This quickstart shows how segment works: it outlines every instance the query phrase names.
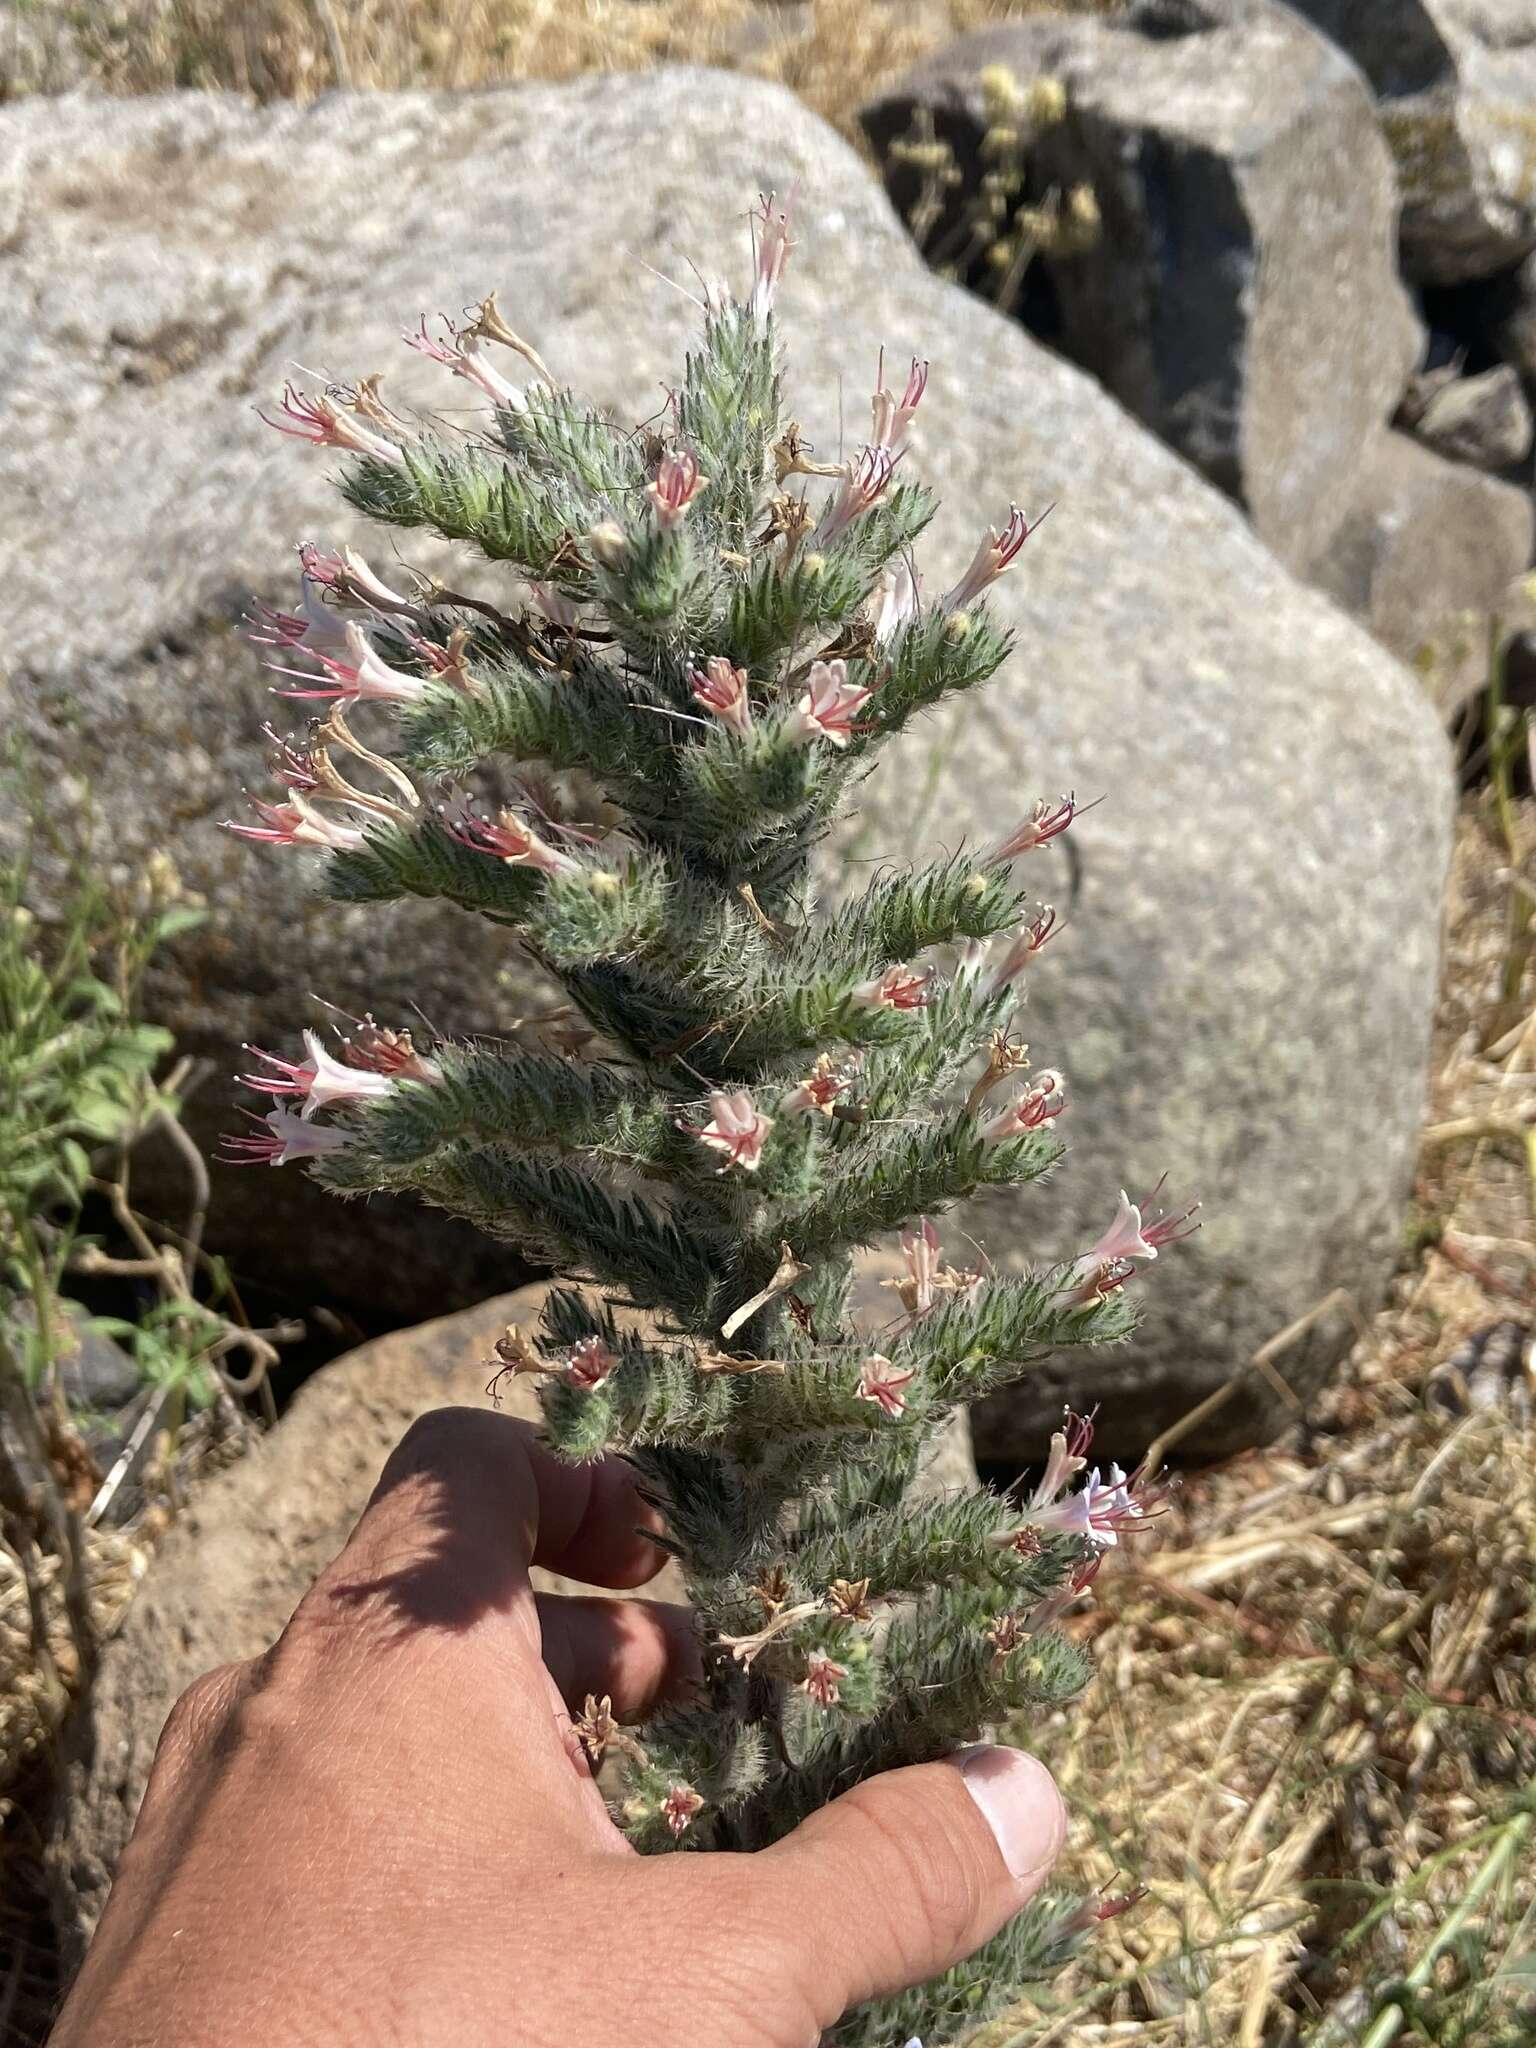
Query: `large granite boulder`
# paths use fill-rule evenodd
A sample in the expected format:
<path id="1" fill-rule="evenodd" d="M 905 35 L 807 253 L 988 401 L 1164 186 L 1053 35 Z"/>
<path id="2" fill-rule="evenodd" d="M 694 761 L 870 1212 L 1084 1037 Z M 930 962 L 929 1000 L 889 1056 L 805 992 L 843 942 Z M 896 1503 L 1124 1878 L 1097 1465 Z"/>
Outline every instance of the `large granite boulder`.
<path id="1" fill-rule="evenodd" d="M 948 195 L 951 212 L 968 205 L 989 170 L 985 73 L 1002 66 L 1024 87 L 1052 78 L 1066 91 L 1063 117 L 1042 127 L 1027 148 L 1032 184 L 1066 190 L 1091 186 L 1101 225 L 1085 246 L 1044 244 L 1036 259 L 1049 289 L 1037 302 L 1052 339 L 1152 429 L 1246 507 L 1258 532 L 1290 567 L 1300 569 L 1326 544 L 1353 469 L 1394 408 L 1420 352 L 1420 332 L 1395 268 L 1396 189 L 1365 80 L 1334 46 L 1285 8 L 1260 0 L 1224 0 L 1222 5 L 1104 19 L 1044 14 L 957 38 L 883 93 L 861 116 L 897 202 L 909 210 L 920 181 L 895 143 L 922 109 L 954 151 L 963 179 Z"/>
<path id="2" fill-rule="evenodd" d="M 1 536 L 9 564 L 3 712 L 58 771 L 60 805 L 87 775 L 124 864 L 166 847 L 214 909 L 155 992 L 166 1021 L 232 1065 L 240 1039 L 291 1044 L 311 989 L 351 1009 L 468 1032 L 504 1029 L 528 982 L 504 935 L 432 907 L 342 912 L 308 898 L 301 861 L 262 857 L 216 831 L 260 769 L 263 675 L 232 624 L 249 592 L 287 594 L 295 537 L 355 538 L 321 460 L 269 433 L 253 416 L 295 361 L 342 375 L 388 366 L 393 399 L 452 414 L 462 395 L 392 339 L 420 308 L 459 308 L 491 286 L 555 369 L 628 421 L 652 411 L 694 328 L 693 276 L 743 272 L 746 206 L 757 189 L 799 182 L 798 248 L 782 298 L 797 414 L 822 451 L 857 417 L 881 347 L 934 358 L 915 459 L 946 500 L 921 565 L 941 590 L 1010 500 L 1058 507 L 998 594 L 1021 651 L 989 693 L 911 732 L 874 784 L 855 850 L 891 858 L 990 834 L 1042 792 L 1105 798 L 1032 878 L 1072 919 L 1034 979 L 1027 1036 L 1071 1076 L 1071 1157 L 1051 1187 L 977 1208 L 966 1224 L 1001 1266 L 1076 1252 L 1099 1234 L 1121 1185 L 1201 1194 L 1206 1228 L 1149 1276 L 1145 1335 L 1131 1348 L 1036 1376 L 993 1421 L 993 1448 L 1028 1457 L 1065 1392 L 1104 1403 L 1118 1443 L 1147 1438 L 1242 1368 L 1255 1348 L 1339 1286 L 1368 1303 L 1392 1266 L 1421 1103 L 1451 792 L 1443 737 L 1416 681 L 1325 600 L 1295 584 L 1232 506 L 1096 386 L 984 304 L 929 274 L 867 167 L 784 90 L 723 75 L 684 70 L 472 94 L 364 96 L 258 110 L 227 97 L 23 104 L 0 111 Z M 302 1207 L 303 1180 L 264 1170 L 220 1173 L 208 1242 L 343 1297 L 385 1288 L 431 1314 L 485 1281 L 425 1219 L 398 1216 L 386 1238 L 375 1207 Z M 1211 1451 L 1261 1438 L 1287 1411 L 1258 1378 L 1193 1441 Z M 1346 1318 L 1330 1317 L 1279 1364 L 1299 1391 L 1316 1384 L 1347 1339 Z"/>
<path id="3" fill-rule="evenodd" d="M 1382 128 L 1397 161 L 1402 190 L 1402 250 L 1405 267 L 1414 280 L 1441 285 L 1490 275 L 1518 261 L 1536 245 L 1536 15 L 1528 0 L 1292 0 L 1295 6 L 1354 58 L 1378 95 Z"/>
<path id="4" fill-rule="evenodd" d="M 1512 585 L 1531 562 L 1536 513 L 1528 492 L 1494 479 L 1396 432 L 1383 436 L 1359 467 L 1338 534 L 1312 567 L 1312 577 L 1422 675 L 1433 698 L 1448 717 L 1487 682 L 1489 617 L 1512 603 Z"/>

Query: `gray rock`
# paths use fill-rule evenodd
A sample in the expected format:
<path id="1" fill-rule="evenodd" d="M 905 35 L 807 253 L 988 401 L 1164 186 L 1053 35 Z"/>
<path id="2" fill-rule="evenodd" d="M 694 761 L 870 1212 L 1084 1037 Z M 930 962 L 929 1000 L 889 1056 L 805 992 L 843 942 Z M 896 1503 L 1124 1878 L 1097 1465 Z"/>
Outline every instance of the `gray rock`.
<path id="1" fill-rule="evenodd" d="M 133 1358 L 117 1343 L 97 1329 L 89 1313 L 78 1303 L 63 1299 L 55 1304 L 56 1332 L 61 1345 L 69 1345 L 61 1359 L 59 1369 L 63 1392 L 71 1410 L 110 1412 L 124 1408 L 136 1398 L 146 1382 Z M 31 1301 L 21 1301 L 14 1311 L 16 1323 L 30 1333 L 37 1321 Z"/>
<path id="2" fill-rule="evenodd" d="M 1401 434 L 1386 435 L 1362 466 L 1339 533 L 1313 569 L 1313 578 L 1424 677 L 1431 695 L 1448 716 L 1487 682 L 1488 615 L 1504 606 L 1513 582 L 1531 562 L 1535 513 L 1528 493 L 1445 459 Z"/>
<path id="3" fill-rule="evenodd" d="M 0 113 L 0 175 L 19 184 L 21 231 L 0 268 L 10 381 L 0 451 L 11 675 L 0 702 L 65 777 L 90 774 L 124 862 L 166 846 L 214 909 L 157 992 L 162 1015 L 232 1064 L 240 1038 L 291 1045 L 311 988 L 350 1008 L 464 1032 L 503 1029 L 528 985 L 503 935 L 436 909 L 338 911 L 308 899 L 302 862 L 264 857 L 217 834 L 240 782 L 260 782 L 261 673 L 229 624 L 248 591 L 286 595 L 294 536 L 359 537 L 310 452 L 277 440 L 252 415 L 294 361 L 349 374 L 388 364 L 395 401 L 459 412 L 461 392 L 392 341 L 417 308 L 460 307 L 492 285 L 555 369 L 626 420 L 647 415 L 695 329 L 692 275 L 741 274 L 747 197 L 800 180 L 799 244 L 782 300 L 797 413 L 822 450 L 856 419 L 881 346 L 935 359 L 913 460 L 946 500 L 922 560 L 931 591 L 945 588 L 1010 499 L 1058 509 L 998 591 L 1022 651 L 986 696 L 911 731 L 874 784 L 856 850 L 895 857 L 993 833 L 1041 792 L 1107 797 L 1033 873 L 1073 921 L 1035 976 L 1027 1036 L 1072 1078 L 1071 1160 L 1050 1188 L 975 1210 L 966 1223 L 1001 1266 L 1076 1252 L 1103 1228 L 1121 1184 L 1202 1194 L 1207 1227 L 1148 1277 L 1145 1335 L 1134 1347 L 1038 1374 L 1008 1405 L 1000 1441 L 1029 1458 L 1067 1391 L 1115 1415 L 1116 1441 L 1147 1438 L 1241 1368 L 1255 1348 L 1337 1286 L 1368 1304 L 1392 1267 L 1420 1109 L 1451 795 L 1444 741 L 1415 682 L 1329 603 L 1293 583 L 1235 509 L 1083 375 L 926 269 L 857 155 L 782 89 L 705 72 L 676 71 L 465 95 L 363 95 L 258 111 L 226 97 L 20 105 Z M 362 1280 L 432 1308 L 478 1283 L 422 1220 L 302 1200 L 301 1177 L 223 1170 L 207 1242 L 344 1296 Z M 1285 1414 L 1257 1378 L 1194 1443 L 1216 1451 L 1263 1437 Z M 1281 1363 L 1302 1392 L 1317 1383 L 1349 1337 L 1337 1316 Z M 123 376 L 176 357 L 175 374 Z"/>
<path id="4" fill-rule="evenodd" d="M 923 107 L 970 175 L 950 203 L 958 206 L 984 170 L 981 71 L 1002 64 L 1024 85 L 1053 76 L 1067 89 L 1065 118 L 1042 129 L 1030 149 L 1033 179 L 1050 188 L 1092 187 L 1103 226 L 1090 247 L 1036 257 L 1048 280 L 1050 337 L 1157 433 L 1247 508 L 1259 533 L 1292 569 L 1313 558 L 1335 525 L 1340 496 L 1361 454 L 1391 413 L 1421 350 L 1419 329 L 1395 270 L 1395 180 L 1363 79 L 1333 46 L 1281 6 L 1228 3 L 1223 9 L 1127 22 L 1046 14 L 958 38 L 887 91 L 861 114 L 899 203 L 912 197 L 912 174 L 888 148 Z"/>
<path id="5" fill-rule="evenodd" d="M 1440 284 L 1487 276 L 1520 260 L 1536 243 L 1536 14 L 1528 0 L 1294 0 L 1295 6 L 1356 59 L 1379 97 L 1382 128 L 1398 164 L 1403 199 L 1402 248 L 1406 272 L 1417 281 Z"/>
<path id="6" fill-rule="evenodd" d="M 1476 376 L 1452 378 L 1430 394 L 1410 424 L 1413 436 L 1442 457 L 1488 471 L 1499 472 L 1519 465 L 1532 448 L 1533 418 L 1517 370 L 1504 363 Z"/>
<path id="7" fill-rule="evenodd" d="M 71 1405 L 109 1412 L 122 1409 L 136 1398 L 142 1386 L 142 1376 L 133 1359 L 115 1343 L 86 1326 L 81 1330 L 79 1349 L 63 1364 L 62 1377 L 65 1394 Z"/>

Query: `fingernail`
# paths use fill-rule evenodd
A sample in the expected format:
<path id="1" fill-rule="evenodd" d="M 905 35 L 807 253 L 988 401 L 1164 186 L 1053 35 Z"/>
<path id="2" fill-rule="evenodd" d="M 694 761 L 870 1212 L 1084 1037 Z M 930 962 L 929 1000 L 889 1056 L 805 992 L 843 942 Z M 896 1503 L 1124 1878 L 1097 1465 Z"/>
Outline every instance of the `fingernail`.
<path id="1" fill-rule="evenodd" d="M 1061 1797 L 1049 1772 L 1036 1758 L 1022 1750 L 998 1746 L 979 1745 L 958 1752 L 954 1759 L 970 1794 L 986 1820 L 1010 1873 L 1021 1882 L 1041 1875 L 1055 1862 L 1065 1838 L 1066 1816 Z"/>

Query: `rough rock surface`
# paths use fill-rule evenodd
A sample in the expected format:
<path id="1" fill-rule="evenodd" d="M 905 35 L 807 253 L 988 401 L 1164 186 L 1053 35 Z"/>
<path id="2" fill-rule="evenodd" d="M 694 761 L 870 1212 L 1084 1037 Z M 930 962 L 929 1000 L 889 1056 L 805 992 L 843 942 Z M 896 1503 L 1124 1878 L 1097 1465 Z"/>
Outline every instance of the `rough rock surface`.
<path id="1" fill-rule="evenodd" d="M 1405 268 L 1416 281 L 1447 284 L 1489 275 L 1517 261 L 1536 244 L 1536 14 L 1528 0 L 1294 0 L 1295 7 L 1354 57 L 1378 94 L 1383 129 L 1398 164 L 1403 196 L 1402 245 Z"/>
<path id="2" fill-rule="evenodd" d="M 962 195 L 985 170 L 981 72 L 1002 65 L 1022 84 L 1053 76 L 1067 89 L 1066 115 L 1029 145 L 1033 173 L 1046 187 L 1092 186 L 1103 225 L 1095 243 L 1082 252 L 1036 257 L 1050 284 L 1053 338 L 1155 432 L 1246 506 L 1259 533 L 1292 569 L 1314 558 L 1336 522 L 1339 498 L 1362 452 L 1383 428 L 1420 354 L 1419 329 L 1395 270 L 1396 182 L 1363 78 L 1338 50 L 1284 7 L 1231 1 L 1216 11 L 1185 11 L 1180 34 L 1109 20 L 1044 15 L 959 37 L 863 111 L 864 127 L 882 155 L 923 107 L 969 173 Z M 885 157 L 893 196 L 906 200 L 912 175 L 898 159 Z"/>
<path id="3" fill-rule="evenodd" d="M 1441 457 L 1401 433 L 1386 435 L 1362 465 L 1339 534 L 1313 568 L 1314 580 L 1370 626 L 1379 638 L 1423 674 L 1434 697 L 1449 715 L 1486 682 L 1488 614 L 1506 604 L 1512 583 L 1531 562 L 1535 516 L 1528 493 Z"/>
<path id="4" fill-rule="evenodd" d="M 741 274 L 750 195 L 799 179 L 798 248 L 782 300 L 798 410 L 822 451 L 855 434 L 880 345 L 934 358 L 914 459 L 946 502 L 921 555 L 930 590 L 944 589 L 1009 500 L 1057 510 L 998 591 L 1021 651 L 983 699 L 911 731 L 877 780 L 853 850 L 890 858 L 990 834 L 1042 792 L 1106 798 L 1034 873 L 1072 923 L 1034 976 L 1027 1035 L 1072 1080 L 1071 1157 L 1051 1187 L 977 1208 L 965 1224 L 1000 1264 L 1072 1254 L 1099 1234 L 1121 1185 L 1201 1194 L 1206 1228 L 1151 1278 L 1144 1337 L 1081 1368 L 1071 1390 L 1116 1411 L 1118 1435 L 1148 1437 L 1221 1383 L 1263 1342 L 1340 1285 L 1367 1302 L 1392 1266 L 1419 1116 L 1451 803 L 1446 746 L 1416 682 L 1325 600 L 1295 584 L 1231 505 L 1096 387 L 993 310 L 931 275 L 856 154 L 780 88 L 680 70 L 474 94 L 357 96 L 258 111 L 226 97 L 22 104 L 0 111 L 0 315 L 10 380 L 0 406 L 0 535 L 8 555 L 5 711 L 69 777 L 90 773 L 124 861 L 166 845 L 216 911 L 158 992 L 163 1015 L 232 1064 L 240 1038 L 291 1044 L 311 988 L 350 1008 L 465 1031 L 503 1028 L 517 1001 L 497 979 L 515 960 L 498 933 L 430 907 L 342 912 L 307 899 L 300 863 L 247 850 L 215 831 L 242 781 L 257 781 L 263 678 L 231 626 L 249 591 L 286 595 L 292 539 L 355 534 L 312 452 L 278 440 L 253 417 L 294 361 L 347 374 L 387 365 L 394 398 L 462 418 L 463 392 L 392 341 L 418 308 L 459 308 L 492 285 L 556 370 L 629 420 L 652 411 L 693 330 L 692 275 Z M 298 1207 L 303 1182 L 264 1170 L 223 1174 L 207 1241 L 298 1273 L 333 1297 L 387 1286 L 432 1314 L 485 1282 L 422 1219 L 407 1218 L 375 1252 L 376 1208 Z M 1000 1448 L 1031 1456 L 1065 1388 L 1046 1368 L 1008 1403 Z M 1261 1438 L 1285 1413 L 1258 1379 L 1195 1442 L 1216 1450 Z M 1338 1316 L 1281 1362 L 1302 1391 L 1320 1379 L 1348 1335 Z M 231 1189 L 248 1205 L 235 1242 Z"/>
<path id="5" fill-rule="evenodd" d="M 1446 378 L 1411 407 L 1406 421 L 1415 438 L 1441 456 L 1496 473 L 1517 466 L 1531 450 L 1533 423 L 1518 371 L 1506 363 L 1474 376 Z"/>

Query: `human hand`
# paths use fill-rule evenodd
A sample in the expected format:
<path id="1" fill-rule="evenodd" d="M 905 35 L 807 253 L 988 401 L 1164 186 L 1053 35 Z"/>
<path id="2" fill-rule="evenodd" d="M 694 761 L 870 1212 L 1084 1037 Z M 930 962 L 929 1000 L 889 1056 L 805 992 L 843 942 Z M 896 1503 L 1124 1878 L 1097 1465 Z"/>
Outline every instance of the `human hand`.
<path id="1" fill-rule="evenodd" d="M 810 2048 L 848 2006 L 921 1982 L 971 1952 L 1022 1907 L 1044 1880 L 1063 1838 L 1063 1807 L 1044 1768 L 1020 1751 L 984 1749 L 867 1780 L 758 1854 L 638 1856 L 611 1823 L 570 1726 L 570 1705 L 607 1693 L 620 1719 L 638 1719 L 693 1678 L 698 1662 L 687 1612 L 649 1601 L 534 1595 L 529 1564 L 616 1590 L 644 1584 L 663 1560 L 644 1530 L 656 1525 L 622 1462 L 560 1466 L 524 1424 L 494 1413 L 446 1408 L 416 1422 L 392 1456 L 356 1531 L 266 1656 L 200 1678 L 173 1710 L 102 1924 L 52 2038 L 53 2048 L 298 2048 L 482 2048 L 619 2048 L 703 2042 L 753 2048 Z"/>

